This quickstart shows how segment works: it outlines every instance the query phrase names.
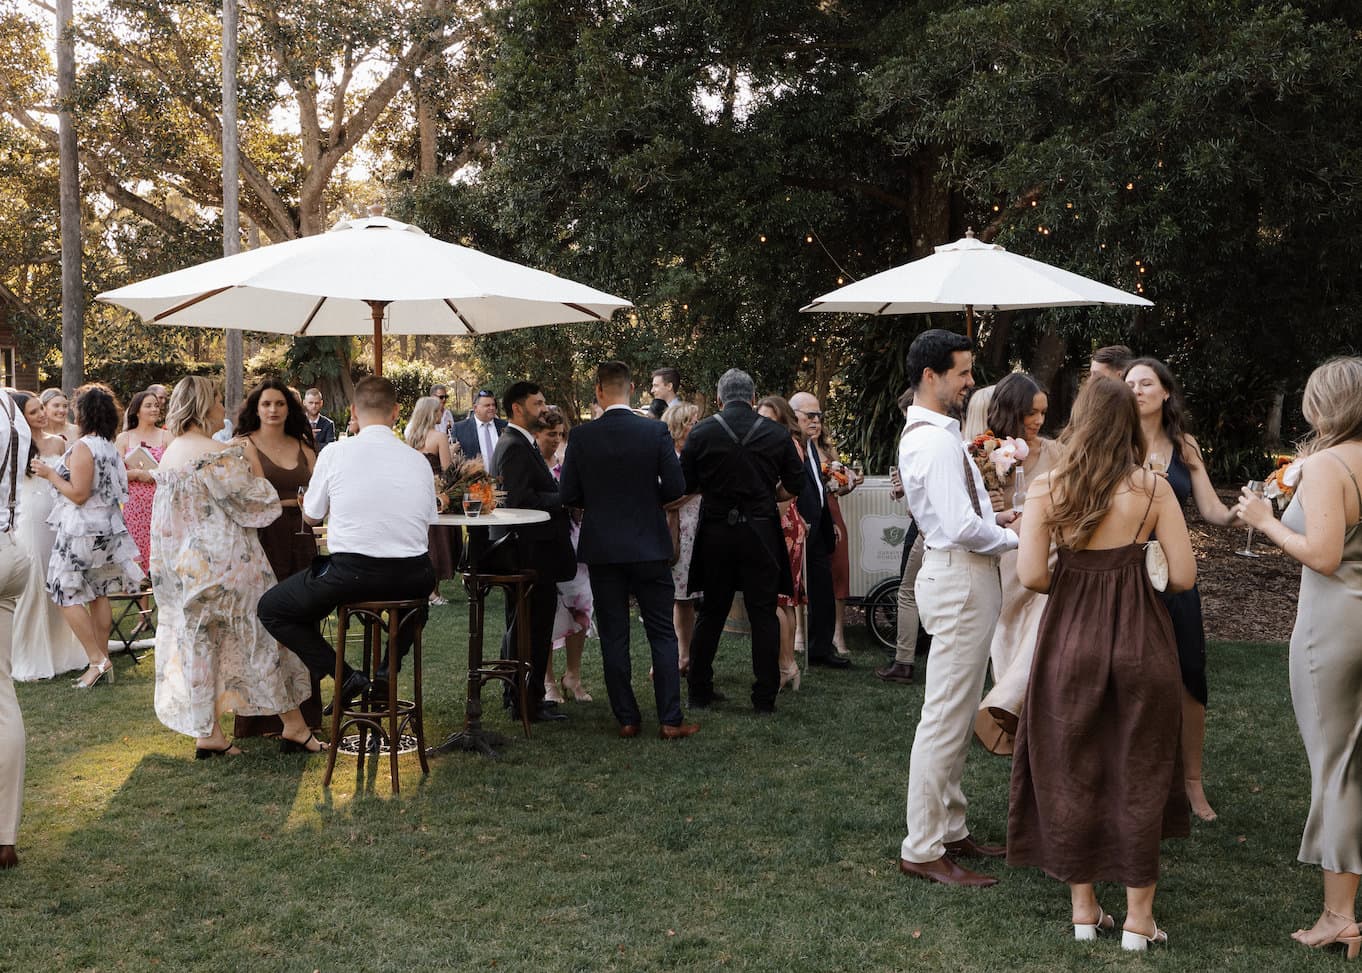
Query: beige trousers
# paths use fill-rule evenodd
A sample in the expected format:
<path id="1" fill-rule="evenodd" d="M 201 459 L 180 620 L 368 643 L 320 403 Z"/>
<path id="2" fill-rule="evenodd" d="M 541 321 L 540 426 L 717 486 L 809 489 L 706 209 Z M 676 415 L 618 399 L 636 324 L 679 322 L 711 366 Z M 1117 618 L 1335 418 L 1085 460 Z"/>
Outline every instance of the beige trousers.
<path id="1" fill-rule="evenodd" d="M 29 568 L 29 557 L 16 545 L 12 533 L 0 533 L 0 845 L 15 845 L 21 815 L 26 755 L 25 731 L 11 675 L 12 644 L 16 601 L 25 584 Z"/>
<path id="2" fill-rule="evenodd" d="M 922 566 L 924 547 L 922 535 L 919 531 L 907 560 L 897 596 L 896 649 L 895 662 L 907 665 L 913 665 L 915 658 L 919 618 L 915 589 L 916 580 Z"/>
<path id="3" fill-rule="evenodd" d="M 916 863 L 934 862 L 945 854 L 944 843 L 965 838 L 967 801 L 962 790 L 963 769 L 984 684 L 991 641 L 1001 606 L 1001 588 L 997 558 L 967 552 L 926 550 L 916 584 L 917 602 L 924 627 L 934 637 L 927 667 L 923 708 L 912 747 L 907 794 L 907 834 L 901 845 L 901 858 Z"/>

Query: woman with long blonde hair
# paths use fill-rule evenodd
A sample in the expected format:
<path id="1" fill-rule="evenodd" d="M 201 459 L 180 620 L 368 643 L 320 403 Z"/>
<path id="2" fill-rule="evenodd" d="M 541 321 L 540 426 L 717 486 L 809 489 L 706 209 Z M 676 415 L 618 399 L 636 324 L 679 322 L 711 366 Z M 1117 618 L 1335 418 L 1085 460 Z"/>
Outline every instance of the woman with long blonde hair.
<path id="1" fill-rule="evenodd" d="M 1030 680 L 1016 736 L 1010 798 L 1008 864 L 1036 866 L 1069 885 L 1075 939 L 1091 939 L 1116 927 L 1099 905 L 1094 882 L 1111 880 L 1126 886 L 1127 907 L 1122 946 L 1137 951 L 1167 938 L 1155 924 L 1152 910 L 1161 838 L 1188 834 L 1189 822 L 1179 763 L 1180 675 L 1171 622 L 1145 569 L 1145 543 L 1156 533 L 1167 557 L 1169 589 L 1184 590 L 1195 582 L 1195 563 L 1180 508 L 1166 481 L 1142 467 L 1144 444 L 1134 394 L 1118 381 L 1101 377 L 1090 380 L 1078 397 L 1057 466 L 1032 484 L 1022 516 L 1017 572 L 1022 585 L 1049 596 L 1041 619 Z M 1053 571 L 1049 557 L 1052 541 L 1059 550 Z"/>
<path id="2" fill-rule="evenodd" d="M 1280 522 L 1273 517 L 1269 502 L 1245 490 L 1234 511 L 1246 524 L 1264 533 L 1302 567 L 1297 619 L 1291 638 L 1289 664 L 1291 699 L 1311 770 L 1311 803 L 1298 856 L 1300 861 L 1320 866 L 1323 873 L 1323 910 L 1312 928 L 1298 930 L 1292 937 L 1310 948 L 1345 943 L 1349 960 L 1358 956 L 1362 946 L 1355 906 L 1362 870 L 1362 785 L 1355 770 L 1362 764 L 1362 654 L 1358 650 L 1356 633 L 1362 629 L 1362 491 L 1362 358 L 1350 357 L 1330 360 L 1313 371 L 1306 386 L 1301 411 L 1314 432 L 1304 444 L 1298 487 Z"/>
<path id="3" fill-rule="evenodd" d="M 408 445 L 422 453 L 430 463 L 434 475 L 438 476 L 453 463 L 455 446 L 451 446 L 449 436 L 439 426 L 444 413 L 444 401 L 435 396 L 424 396 L 417 400 L 406 428 L 404 438 Z M 462 551 L 462 536 L 458 528 L 432 524 L 428 530 L 428 551 L 436 576 L 436 587 L 427 598 L 432 606 L 442 606 L 448 603 L 439 592 L 440 581 L 452 579 L 456 575 Z"/>

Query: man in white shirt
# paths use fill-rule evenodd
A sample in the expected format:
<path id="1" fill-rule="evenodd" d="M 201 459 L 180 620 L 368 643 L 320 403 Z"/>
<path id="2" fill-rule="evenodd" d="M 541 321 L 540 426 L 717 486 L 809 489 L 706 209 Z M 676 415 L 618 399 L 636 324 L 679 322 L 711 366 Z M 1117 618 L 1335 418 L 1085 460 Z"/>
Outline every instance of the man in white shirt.
<path id="1" fill-rule="evenodd" d="M 328 540 L 329 556 L 316 558 L 309 568 L 279 582 L 262 596 L 258 608 L 260 619 L 272 636 L 295 653 L 317 677 L 335 674 L 336 660 L 333 648 L 320 633 L 317 624 L 342 603 L 367 600 L 421 600 L 418 616 L 423 625 L 427 617 L 426 600 L 437 580 L 428 555 L 428 529 L 436 514 L 436 497 L 429 464 L 422 455 L 394 435 L 392 428 L 398 414 L 396 391 L 390 380 L 368 376 L 355 386 L 353 410 L 360 431 L 319 453 L 301 510 L 309 525 L 329 517 Z M 336 689 L 337 697 L 347 702 L 369 688 L 369 679 L 347 665 L 344 683 Z M 399 638 L 399 662 L 411 646 L 413 626 L 406 625 Z M 375 686 L 387 677 L 387 659 L 375 674 Z"/>
<path id="2" fill-rule="evenodd" d="M 1004 857 L 1005 848 L 980 844 L 971 837 L 965 822 L 967 803 L 961 783 L 975 716 L 982 694 L 991 640 L 1002 602 L 998 555 L 1018 546 L 1014 512 L 993 513 L 982 476 L 965 449 L 957 419 L 952 418 L 972 384 L 972 341 L 955 333 L 933 328 L 918 336 L 909 348 L 907 363 L 913 396 L 899 450 L 899 467 L 906 501 L 922 533 L 925 550 L 915 592 L 922 623 L 933 639 L 927 670 L 923 708 L 912 748 L 907 795 L 907 834 L 901 845 L 900 870 L 906 874 L 949 885 L 982 887 L 996 884 L 996 878 L 971 871 L 956 863 L 958 857 Z"/>
<path id="3" fill-rule="evenodd" d="M 12 646 L 16 602 L 24 587 L 29 569 L 29 558 L 15 542 L 14 533 L 20 478 L 29 461 L 31 433 L 21 411 L 7 392 L 0 388 L 0 869 L 15 867 L 19 863 L 15 849 L 21 814 L 26 757 L 25 730 L 11 676 Z"/>

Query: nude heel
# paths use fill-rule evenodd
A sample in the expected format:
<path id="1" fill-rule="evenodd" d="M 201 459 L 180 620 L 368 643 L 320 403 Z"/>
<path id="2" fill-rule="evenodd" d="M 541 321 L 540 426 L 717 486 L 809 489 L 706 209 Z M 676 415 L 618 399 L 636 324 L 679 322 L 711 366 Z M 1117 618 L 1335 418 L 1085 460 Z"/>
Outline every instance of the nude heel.
<path id="1" fill-rule="evenodd" d="M 1122 937 L 1122 950 L 1144 952 L 1149 945 L 1163 945 L 1167 943 L 1167 934 L 1155 925 L 1154 935 L 1148 937 L 1138 932 L 1123 928 Z"/>
<path id="2" fill-rule="evenodd" d="M 1115 927 L 1114 917 L 1099 910 L 1099 918 L 1097 922 L 1089 924 L 1073 923 L 1074 937 L 1075 941 L 1095 941 L 1102 935 L 1113 932 Z"/>

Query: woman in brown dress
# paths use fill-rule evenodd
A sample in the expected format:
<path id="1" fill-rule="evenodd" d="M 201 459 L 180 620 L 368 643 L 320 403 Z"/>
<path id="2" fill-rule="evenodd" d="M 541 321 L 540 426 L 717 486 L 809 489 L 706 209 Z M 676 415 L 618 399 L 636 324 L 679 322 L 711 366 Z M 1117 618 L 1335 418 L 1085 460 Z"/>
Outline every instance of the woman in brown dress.
<path id="1" fill-rule="evenodd" d="M 1022 585 L 1049 596 L 1041 621 L 1027 694 L 1017 734 L 1011 783 L 1007 863 L 1037 867 L 1070 886 L 1075 939 L 1089 939 L 1114 930 L 1114 920 L 1100 908 L 1093 882 L 1114 881 L 1126 886 L 1127 904 L 1122 946 L 1136 951 L 1167 938 L 1154 924 L 1153 904 L 1161 838 L 1188 835 L 1188 808 L 1179 766 L 1180 672 L 1171 623 L 1146 572 L 1144 542 L 1156 532 L 1167 557 L 1169 590 L 1185 590 L 1195 582 L 1195 563 L 1181 510 L 1167 482 L 1141 467 L 1145 447 L 1133 393 L 1119 382 L 1101 377 L 1090 380 L 1078 397 L 1057 467 L 1031 486 L 1022 517 L 1017 573 Z M 1051 541 L 1059 548 L 1053 573 L 1050 566 Z"/>
<path id="2" fill-rule="evenodd" d="M 257 530 L 258 538 L 277 581 L 308 568 L 318 551 L 312 533 L 303 533 L 298 491 L 307 487 L 316 458 L 310 424 L 297 393 L 278 378 L 267 378 L 250 391 L 238 414 L 235 433 L 247 460 L 259 468 L 278 494 L 282 511 L 278 519 Z M 279 716 L 236 716 L 234 726 L 234 737 L 273 736 L 280 734 L 282 726 Z M 311 676 L 311 695 L 298 707 L 309 728 L 316 730 L 322 724 L 319 678 Z"/>

